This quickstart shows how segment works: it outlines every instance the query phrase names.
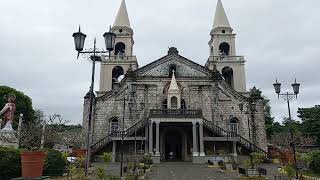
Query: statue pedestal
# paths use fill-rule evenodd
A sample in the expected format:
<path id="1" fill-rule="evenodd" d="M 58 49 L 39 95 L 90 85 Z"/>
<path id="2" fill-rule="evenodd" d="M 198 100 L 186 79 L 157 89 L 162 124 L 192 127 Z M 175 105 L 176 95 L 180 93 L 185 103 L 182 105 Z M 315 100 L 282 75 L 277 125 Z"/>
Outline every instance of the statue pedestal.
<path id="1" fill-rule="evenodd" d="M 9 147 L 18 149 L 19 145 L 19 142 L 16 136 L 16 132 L 13 130 L 7 131 L 9 130 L 0 130 L 0 147 Z"/>

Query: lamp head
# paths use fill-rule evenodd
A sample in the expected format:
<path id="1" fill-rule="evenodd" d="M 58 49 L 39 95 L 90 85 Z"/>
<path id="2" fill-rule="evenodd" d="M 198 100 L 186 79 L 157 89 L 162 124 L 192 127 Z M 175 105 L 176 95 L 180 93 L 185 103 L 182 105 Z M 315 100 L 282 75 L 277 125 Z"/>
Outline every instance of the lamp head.
<path id="1" fill-rule="evenodd" d="M 278 82 L 276 78 L 276 81 L 273 85 L 276 93 L 279 95 L 281 91 L 281 83 Z"/>
<path id="2" fill-rule="evenodd" d="M 113 51 L 115 45 L 115 41 L 116 35 L 115 33 L 111 32 L 111 28 L 110 26 L 109 32 L 105 32 L 103 36 L 104 37 L 106 49 L 110 52 Z"/>
<path id="3" fill-rule="evenodd" d="M 296 96 L 296 98 L 299 93 L 300 88 L 300 84 L 296 82 L 296 78 L 295 81 L 292 85 L 294 93 Z"/>
<path id="4" fill-rule="evenodd" d="M 81 52 L 83 50 L 86 36 L 85 34 L 81 32 L 80 25 L 79 27 L 79 31 L 74 33 L 73 34 L 73 35 L 75 46 L 76 51 Z"/>

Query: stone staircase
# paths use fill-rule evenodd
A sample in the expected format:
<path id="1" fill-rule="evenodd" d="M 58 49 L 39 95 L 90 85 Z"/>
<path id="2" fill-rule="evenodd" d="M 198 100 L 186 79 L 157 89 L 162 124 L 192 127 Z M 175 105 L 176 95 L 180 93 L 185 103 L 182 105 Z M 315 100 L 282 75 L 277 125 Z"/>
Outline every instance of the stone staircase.
<path id="1" fill-rule="evenodd" d="M 91 146 L 91 154 L 94 155 L 99 152 L 99 151 L 105 147 L 110 143 L 112 142 L 112 138 L 115 137 L 121 137 L 121 131 L 119 131 L 110 134 L 103 138 L 98 141 Z M 139 130 L 144 127 L 148 124 L 148 119 L 143 119 L 124 131 L 124 137 L 128 137 L 132 135 Z"/>
<path id="2" fill-rule="evenodd" d="M 208 128 L 209 129 L 220 136 L 225 137 L 230 137 L 234 138 L 235 137 L 239 138 L 239 139 L 238 143 L 242 146 L 247 149 L 251 152 L 257 152 L 265 154 L 267 156 L 268 156 L 268 152 L 260 148 L 254 144 L 250 141 L 236 133 L 232 132 L 229 132 L 220 127 L 216 125 L 212 122 L 205 119 L 203 119 L 203 123 L 204 127 Z"/>

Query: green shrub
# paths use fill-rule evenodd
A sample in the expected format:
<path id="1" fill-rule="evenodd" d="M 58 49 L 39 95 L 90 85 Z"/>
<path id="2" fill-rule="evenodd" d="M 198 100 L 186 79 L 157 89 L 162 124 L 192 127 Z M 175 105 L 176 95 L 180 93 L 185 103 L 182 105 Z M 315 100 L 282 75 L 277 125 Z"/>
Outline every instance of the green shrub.
<path id="1" fill-rule="evenodd" d="M 316 151 L 314 152 L 313 152 L 311 156 L 312 156 L 311 169 L 312 169 L 316 172 L 320 172 L 320 151 Z"/>
<path id="2" fill-rule="evenodd" d="M 284 166 L 283 168 L 286 173 L 289 177 L 294 177 L 296 173 L 295 169 L 293 165 L 286 165 L 288 166 Z"/>
<path id="3" fill-rule="evenodd" d="M 11 148 L 0 147 L 0 174 L 1 180 L 8 180 L 11 178 L 21 177 L 21 160 L 20 153 L 18 150 Z"/>
<path id="4" fill-rule="evenodd" d="M 102 156 L 101 157 L 104 162 L 104 163 L 108 164 L 112 159 L 112 153 L 104 152 Z"/>
<path id="5" fill-rule="evenodd" d="M 44 168 L 44 170 L 43 174 L 45 175 L 56 176 L 62 176 L 64 172 L 65 166 L 65 160 L 63 157 L 62 153 L 56 150 L 50 149 L 45 149 L 45 150 L 47 153 L 47 157 L 46 162 Z"/>
<path id="6" fill-rule="evenodd" d="M 153 163 L 152 157 L 151 154 L 146 153 L 146 155 L 145 153 L 140 161 L 140 163 L 145 163 L 147 165 L 152 165 Z"/>

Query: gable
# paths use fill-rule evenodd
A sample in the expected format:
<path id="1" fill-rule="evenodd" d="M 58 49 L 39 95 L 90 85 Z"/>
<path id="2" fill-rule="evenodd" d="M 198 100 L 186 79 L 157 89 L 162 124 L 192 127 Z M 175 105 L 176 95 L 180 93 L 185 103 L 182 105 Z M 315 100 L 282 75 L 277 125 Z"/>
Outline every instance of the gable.
<path id="1" fill-rule="evenodd" d="M 135 72 L 137 76 L 160 77 L 168 77 L 169 75 L 170 67 L 175 64 L 176 69 L 176 73 L 175 73 L 177 77 L 207 77 L 212 75 L 212 71 L 196 63 L 181 56 L 177 55 L 168 55 L 145 66 L 139 69 Z"/>

